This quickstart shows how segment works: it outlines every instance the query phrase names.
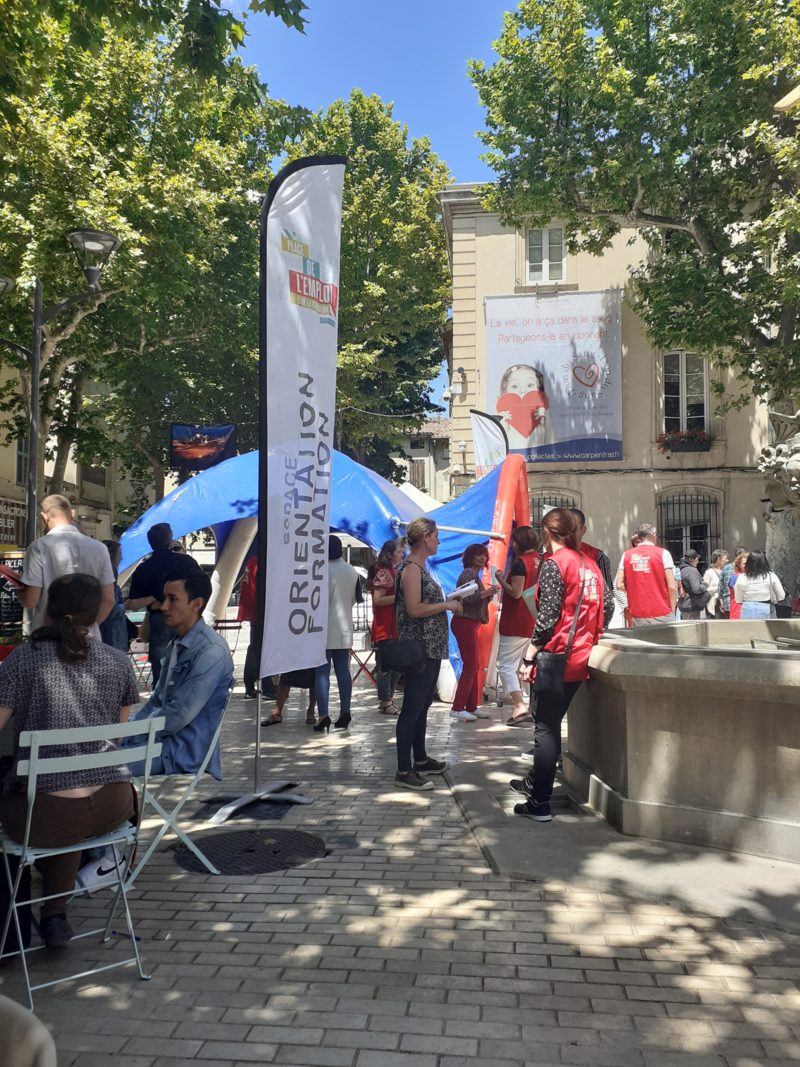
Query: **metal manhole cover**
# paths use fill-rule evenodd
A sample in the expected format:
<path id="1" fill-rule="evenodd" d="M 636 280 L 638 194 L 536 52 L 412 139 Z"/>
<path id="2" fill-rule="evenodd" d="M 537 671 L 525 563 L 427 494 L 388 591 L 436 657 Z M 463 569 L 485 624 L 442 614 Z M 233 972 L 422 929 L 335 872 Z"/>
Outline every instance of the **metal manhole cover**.
<path id="1" fill-rule="evenodd" d="M 322 839 L 313 835 L 298 831 L 262 828 L 255 830 L 226 832 L 203 837 L 196 842 L 209 860 L 222 874 L 239 875 L 270 873 L 293 867 L 326 855 L 326 846 Z M 176 851 L 176 860 L 183 869 L 195 873 L 209 873 L 201 861 L 184 845 Z"/>

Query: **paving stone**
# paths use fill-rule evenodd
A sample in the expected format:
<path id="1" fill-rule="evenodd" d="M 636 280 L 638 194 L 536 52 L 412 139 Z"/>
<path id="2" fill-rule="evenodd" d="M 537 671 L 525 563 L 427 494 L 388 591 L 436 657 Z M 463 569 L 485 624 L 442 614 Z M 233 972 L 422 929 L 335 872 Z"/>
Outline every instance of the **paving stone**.
<path id="1" fill-rule="evenodd" d="M 296 774 L 298 752 L 302 758 L 302 791 L 316 803 L 288 811 L 281 825 L 321 834 L 334 845 L 330 856 L 290 871 L 234 879 L 180 872 L 168 847 L 157 853 L 131 898 L 145 964 L 155 978 L 144 984 L 131 969 L 40 991 L 35 1008 L 56 1038 L 60 1067 L 249 1067 L 261 1062 L 293 1067 L 771 1067 L 800 1063 L 800 937 L 738 921 L 691 914 L 679 907 L 628 900 L 561 882 L 527 883 L 493 875 L 444 782 L 430 795 L 411 796 L 385 788 L 393 773 L 392 725 L 374 714 L 374 690 L 354 690 L 354 729 L 335 747 L 304 730 L 297 693 L 290 696 L 282 736 L 263 741 L 274 776 Z M 456 729 L 442 705 L 433 705 L 429 719 L 430 748 L 448 759 L 506 758 L 518 743 L 496 728 L 501 712 L 475 730 Z M 236 696 L 223 730 L 225 789 L 249 788 L 252 713 Z M 71 945 L 63 957 L 39 955 L 31 965 L 43 981 L 84 960 L 98 961 L 88 942 Z M 77 900 L 70 906 L 77 925 L 99 924 L 104 901 Z M 0 971 L 0 991 L 21 1000 L 24 991 L 17 969 Z M 336 837 L 354 836 L 358 848 L 339 850 Z"/>

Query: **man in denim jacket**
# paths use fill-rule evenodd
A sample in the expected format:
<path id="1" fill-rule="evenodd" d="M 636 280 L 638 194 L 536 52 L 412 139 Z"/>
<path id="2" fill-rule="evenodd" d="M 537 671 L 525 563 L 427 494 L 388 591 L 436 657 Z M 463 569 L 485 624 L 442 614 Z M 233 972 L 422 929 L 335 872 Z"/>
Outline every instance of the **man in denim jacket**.
<path id="1" fill-rule="evenodd" d="M 162 756 L 152 760 L 151 774 L 195 774 L 203 761 L 224 709 L 233 674 L 233 662 L 227 642 L 203 622 L 202 612 L 211 594 L 211 583 L 207 575 L 198 568 L 197 573 L 166 577 L 162 607 L 165 623 L 175 629 L 175 637 L 166 650 L 158 683 L 147 703 L 132 718 L 132 722 L 164 715 L 165 727 L 156 736 L 162 743 Z M 222 776 L 218 741 L 208 766 L 208 771 L 219 780 Z M 139 761 L 127 764 L 133 776 L 140 777 L 144 774 L 144 762 Z M 128 738 L 125 747 L 141 743 L 140 738 Z"/>

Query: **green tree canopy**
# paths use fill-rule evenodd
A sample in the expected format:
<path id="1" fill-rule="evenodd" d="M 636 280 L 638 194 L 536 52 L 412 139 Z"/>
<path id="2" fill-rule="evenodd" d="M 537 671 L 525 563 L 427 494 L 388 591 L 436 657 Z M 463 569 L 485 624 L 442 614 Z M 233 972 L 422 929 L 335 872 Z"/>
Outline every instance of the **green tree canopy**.
<path id="1" fill-rule="evenodd" d="M 29 327 L 28 288 L 34 273 L 43 276 L 46 302 L 74 292 L 82 282 L 63 235 L 77 224 L 110 230 L 123 240 L 103 274 L 103 290 L 95 300 L 64 313 L 46 330 L 43 348 L 42 446 L 51 430 L 86 456 L 121 454 L 131 470 L 149 470 L 161 495 L 170 421 L 237 421 L 245 438 L 257 418 L 257 292 L 259 204 L 271 177 L 271 162 L 292 126 L 292 112 L 278 101 L 259 102 L 247 90 L 251 73 L 232 57 L 226 79 L 200 82 L 176 58 L 178 41 L 110 31 L 96 56 L 70 44 L 65 36 L 54 36 L 60 47 L 49 86 L 31 99 L 20 99 L 21 132 L 4 159 L 15 178 L 0 191 L 0 245 L 6 272 L 18 276 L 18 290 L 0 306 L 8 331 L 26 340 Z M 25 397 L 11 380 L 5 387 L 6 430 L 14 433 L 24 421 Z M 101 417 L 112 434 L 107 441 L 97 431 Z M 84 397 L 87 380 L 103 383 Z"/>
<path id="2" fill-rule="evenodd" d="M 645 323 L 653 343 L 663 347 L 684 346 L 734 368 L 746 389 L 761 395 L 800 396 L 800 348 L 796 328 L 800 283 L 800 155 L 794 118 L 776 115 L 773 104 L 800 78 L 800 29 L 793 5 L 782 0 L 545 0 L 525 0 L 506 18 L 493 67 L 473 61 L 470 73 L 487 113 L 486 157 L 499 179 L 484 191 L 485 202 L 510 225 L 563 219 L 571 251 L 583 248 L 599 255 L 622 229 L 641 231 L 654 252 L 647 263 L 636 266 L 632 304 Z"/>
<path id="3" fill-rule="evenodd" d="M 96 51 L 102 47 L 108 24 L 120 31 L 128 30 L 141 31 L 152 37 L 170 32 L 176 35 L 176 59 L 206 76 L 213 75 L 224 80 L 228 71 L 226 57 L 231 48 L 239 48 L 246 34 L 246 15 L 240 17 L 223 5 L 221 0 L 1 0 L 0 5 L 0 107 L 8 117 L 16 114 L 12 98 L 30 96 L 49 77 L 50 29 L 55 22 L 74 46 Z M 303 0 L 249 0 L 248 7 L 251 13 L 261 12 L 280 18 L 286 25 L 302 32 L 306 21 L 301 13 L 308 9 Z"/>
<path id="4" fill-rule="evenodd" d="M 450 180 L 448 168 L 432 151 L 428 138 L 409 140 L 408 128 L 393 119 L 393 106 L 355 89 L 347 101 L 341 100 L 316 115 L 300 141 L 289 150 L 290 157 L 329 153 L 347 156 L 343 206 L 339 328 L 339 365 L 337 385 L 338 445 L 358 460 L 389 476 L 399 473 L 388 454 L 400 446 L 404 432 L 421 424 L 427 411 L 436 410 L 430 401 L 428 382 L 434 377 L 444 358 L 439 328 L 444 324 L 451 291 L 446 247 L 440 217 L 438 193 Z"/>

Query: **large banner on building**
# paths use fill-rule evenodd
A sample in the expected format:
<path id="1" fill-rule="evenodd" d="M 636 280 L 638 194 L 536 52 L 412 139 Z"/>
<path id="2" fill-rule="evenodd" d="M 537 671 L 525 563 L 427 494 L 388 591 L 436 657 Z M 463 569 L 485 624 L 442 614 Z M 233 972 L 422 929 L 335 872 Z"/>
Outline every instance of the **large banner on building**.
<path id="1" fill-rule="evenodd" d="M 271 183 L 261 213 L 260 322 L 260 366 L 259 565 L 258 569 L 259 613 L 262 624 L 261 676 L 317 666 L 325 661 L 328 596 L 328 543 L 336 377 L 341 217 L 345 159 L 335 156 L 302 158 L 286 166 Z"/>
<path id="2" fill-rule="evenodd" d="M 621 293 L 618 289 L 554 294 L 486 297 L 487 410 L 500 415 L 509 440 L 509 451 L 523 455 L 528 463 L 622 460 L 621 347 Z"/>
<path id="3" fill-rule="evenodd" d="M 471 424 L 476 478 L 480 479 L 501 464 L 507 456 L 509 448 L 507 435 L 499 420 L 484 412 L 474 409 L 470 409 Z"/>

